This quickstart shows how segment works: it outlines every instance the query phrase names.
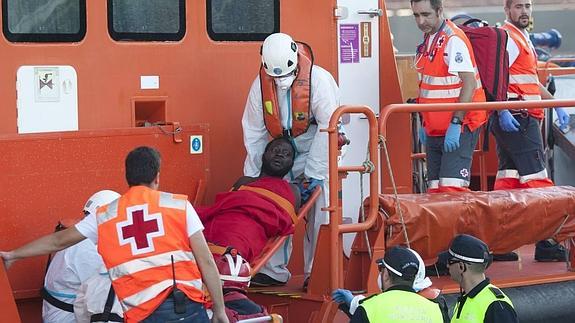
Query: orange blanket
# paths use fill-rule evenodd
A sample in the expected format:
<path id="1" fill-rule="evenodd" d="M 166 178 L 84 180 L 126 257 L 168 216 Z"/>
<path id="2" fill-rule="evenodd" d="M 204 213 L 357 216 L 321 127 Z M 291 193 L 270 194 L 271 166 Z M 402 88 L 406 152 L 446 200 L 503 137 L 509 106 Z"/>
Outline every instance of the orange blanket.
<path id="1" fill-rule="evenodd" d="M 552 237 L 559 241 L 575 236 L 575 188 L 568 186 L 518 190 L 483 192 L 428 194 L 403 194 L 399 196 L 399 203 L 402 210 L 411 247 L 419 252 L 424 259 L 433 260 L 439 252 L 447 249 L 452 238 L 459 233 L 467 233 L 478 237 L 487 243 L 494 253 L 503 253 L 513 251 L 521 246 Z M 396 211 L 396 203 L 392 195 L 380 195 L 379 199 L 380 205 L 390 218 L 385 219 L 387 248 L 399 244 L 406 245 L 400 218 Z M 380 210 L 381 216 L 387 217 Z"/>

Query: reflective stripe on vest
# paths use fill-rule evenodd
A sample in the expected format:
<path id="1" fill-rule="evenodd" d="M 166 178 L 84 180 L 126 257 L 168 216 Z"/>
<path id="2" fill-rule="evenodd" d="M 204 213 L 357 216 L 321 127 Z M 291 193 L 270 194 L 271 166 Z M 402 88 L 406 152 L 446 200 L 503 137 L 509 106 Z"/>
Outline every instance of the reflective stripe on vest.
<path id="1" fill-rule="evenodd" d="M 459 77 L 449 73 L 449 66 L 444 62 L 445 47 L 451 37 L 456 36 L 460 38 L 467 46 L 474 70 L 476 85 L 472 99 L 473 102 L 485 102 L 485 95 L 470 42 L 463 32 L 454 24 L 450 21 L 446 20 L 445 25 L 438 33 L 435 49 L 430 49 L 436 52 L 433 59 L 427 54 L 419 54 L 417 61 L 417 68 L 420 73 L 420 81 L 419 88 L 418 103 L 453 103 L 458 102 L 463 83 Z M 452 118 L 453 112 L 422 112 L 426 133 L 431 136 L 444 136 Z M 472 131 L 476 129 L 486 121 L 486 111 L 470 111 L 466 113 L 463 123 Z"/>
<path id="2" fill-rule="evenodd" d="M 458 316 L 459 308 L 459 302 L 456 304 L 451 322 L 483 323 L 486 312 L 490 304 L 496 301 L 502 301 L 508 303 L 513 309 L 513 305 L 510 299 L 501 291 L 503 298 L 497 298 L 490 288 L 494 288 L 498 290 L 494 285 L 490 284 L 483 288 L 474 298 L 467 297 Z"/>
<path id="3" fill-rule="evenodd" d="M 175 271 L 176 286 L 192 301 L 201 303 L 205 301 L 202 289 L 201 274 L 193 256 L 187 232 L 187 196 L 161 192 L 142 186 L 133 186 L 112 205 L 99 208 L 97 212 L 98 228 L 98 251 L 101 255 L 108 270 L 115 292 L 123 308 L 126 322 L 139 322 L 149 316 L 166 298 L 172 289 L 174 276 L 171 270 Z M 171 259 L 173 255 L 174 260 L 173 265 Z"/>
<path id="4" fill-rule="evenodd" d="M 194 257 L 192 252 L 176 251 L 155 255 L 148 257 L 140 258 L 128 261 L 124 263 L 109 269 L 109 274 L 112 280 L 120 278 L 126 275 L 130 275 L 145 270 L 156 267 L 171 265 L 172 255 L 174 263 L 185 261 L 194 261 Z"/>
<path id="5" fill-rule="evenodd" d="M 172 279 L 167 279 L 157 283 L 145 289 L 138 293 L 132 295 L 123 299 L 121 303 L 123 308 L 124 312 L 127 312 L 142 305 L 143 304 L 153 299 L 163 291 L 171 287 L 174 283 Z M 200 290 L 202 289 L 202 283 L 201 279 L 199 279 L 188 281 L 178 280 L 176 280 L 178 287 L 182 286 L 188 286 Z"/>
<path id="6" fill-rule="evenodd" d="M 259 73 L 262 98 L 262 106 L 265 125 L 270 135 L 274 138 L 280 137 L 284 134 L 284 130 L 290 130 L 291 137 L 296 137 L 306 132 L 309 127 L 311 120 L 311 80 L 313 64 L 313 54 L 310 47 L 306 43 L 297 42 L 298 46 L 298 60 L 297 75 L 290 88 L 291 96 L 291 118 L 292 120 L 291 129 L 283 129 L 281 118 L 280 107 L 278 102 L 274 78 L 268 75 L 262 65 Z"/>
<path id="7" fill-rule="evenodd" d="M 509 169 L 505 169 L 507 170 L 499 170 L 496 175 L 496 180 L 505 178 L 509 178 L 518 179 L 521 184 L 524 184 L 529 181 L 534 180 L 548 179 L 548 174 L 546 169 L 544 169 L 536 173 L 530 174 L 529 174 L 522 176 L 519 174 L 517 170 Z"/>
<path id="8" fill-rule="evenodd" d="M 531 84 L 538 83 L 538 79 L 536 75 L 524 74 L 518 74 L 514 75 L 510 75 L 509 78 L 509 83 L 512 84 Z"/>
<path id="9" fill-rule="evenodd" d="M 283 209 L 285 212 L 289 214 L 291 218 L 294 225 L 298 220 L 297 214 L 295 212 L 294 205 L 283 197 L 273 192 L 263 188 L 251 186 L 243 185 L 238 188 L 238 190 L 250 191 L 258 194 L 270 199 Z"/>
<path id="10" fill-rule="evenodd" d="M 413 322 L 442 323 L 443 319 L 439 305 L 413 292 L 397 290 L 391 290 L 369 298 L 362 300 L 360 305 L 366 312 L 369 322 L 396 322 L 394 323 Z"/>
<path id="11" fill-rule="evenodd" d="M 529 100 L 541 100 L 539 84 L 539 80 L 537 74 L 537 57 L 534 50 L 530 45 L 525 35 L 517 27 L 507 22 L 501 27 L 508 31 L 508 35 L 516 44 L 519 50 L 519 55 L 510 67 L 509 72 L 509 79 L 508 98 L 512 99 Z M 529 109 L 529 114 L 539 119 L 544 118 L 544 113 L 543 109 Z"/>
<path id="12" fill-rule="evenodd" d="M 97 220 L 98 224 L 104 223 L 117 217 L 118 213 L 118 199 L 116 199 L 116 200 L 107 205 L 104 206 L 99 209 L 98 210 Z"/>

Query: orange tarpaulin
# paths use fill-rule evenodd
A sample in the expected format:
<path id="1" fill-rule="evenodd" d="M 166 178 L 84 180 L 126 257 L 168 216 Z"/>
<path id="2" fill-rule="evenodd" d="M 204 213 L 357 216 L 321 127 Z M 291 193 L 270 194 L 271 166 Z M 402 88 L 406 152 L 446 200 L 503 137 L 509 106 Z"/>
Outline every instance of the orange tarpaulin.
<path id="1" fill-rule="evenodd" d="M 487 243 L 494 253 L 503 253 L 512 251 L 523 245 L 533 243 L 551 237 L 559 241 L 575 236 L 575 188 L 568 186 L 501 191 L 433 194 L 399 194 L 399 202 L 403 215 L 411 247 L 419 252 L 424 259 L 433 261 L 439 252 L 446 250 L 452 238 L 459 233 L 467 233 L 478 237 Z M 397 214 L 395 199 L 392 195 L 380 195 L 379 200 L 381 208 L 380 213 L 385 219 L 387 247 L 406 243 L 399 214 Z"/>

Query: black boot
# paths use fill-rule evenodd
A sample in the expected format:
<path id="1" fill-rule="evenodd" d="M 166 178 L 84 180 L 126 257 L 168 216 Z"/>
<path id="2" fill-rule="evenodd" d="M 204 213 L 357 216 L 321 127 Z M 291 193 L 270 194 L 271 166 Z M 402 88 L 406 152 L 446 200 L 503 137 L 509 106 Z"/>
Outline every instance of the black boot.
<path id="1" fill-rule="evenodd" d="M 493 261 L 518 261 L 519 258 L 517 253 L 513 252 L 508 252 L 510 253 L 498 254 L 493 254 Z"/>
<path id="2" fill-rule="evenodd" d="M 536 243 L 535 253 L 534 260 L 541 262 L 566 261 L 567 257 L 566 251 L 564 247 L 558 243 L 552 243 L 547 240 L 543 240 Z"/>

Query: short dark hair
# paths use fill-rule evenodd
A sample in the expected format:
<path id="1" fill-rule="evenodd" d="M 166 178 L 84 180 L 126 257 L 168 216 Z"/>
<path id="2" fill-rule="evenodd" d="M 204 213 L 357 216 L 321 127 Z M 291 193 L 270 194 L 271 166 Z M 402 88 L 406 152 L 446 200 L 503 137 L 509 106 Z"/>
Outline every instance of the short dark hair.
<path id="1" fill-rule="evenodd" d="M 386 268 L 388 275 L 393 286 L 397 286 L 399 285 L 412 287 L 415 279 L 415 276 L 400 276 L 392 272 L 388 269 Z"/>
<path id="2" fill-rule="evenodd" d="M 127 156 L 125 162 L 125 174 L 127 182 L 130 187 L 140 185 L 148 185 L 152 183 L 158 174 L 160 169 L 161 159 L 159 152 L 153 148 L 145 146 L 134 148 Z"/>
<path id="3" fill-rule="evenodd" d="M 432 8 L 433 9 L 437 12 L 439 9 L 443 8 L 443 0 L 410 0 L 410 2 L 411 4 L 424 1 L 429 1 Z"/>
<path id="4" fill-rule="evenodd" d="M 290 172 L 293 167 L 296 155 L 296 150 L 293 143 L 289 138 L 285 137 L 278 137 L 269 142 L 266 146 L 263 154 L 262 155 L 262 172 L 266 173 L 266 174 L 274 177 L 278 177 L 282 178 Z M 269 150 L 271 150 L 271 147 L 280 143 L 288 144 L 291 149 L 291 160 L 288 166 L 284 169 L 272 170 L 267 161 L 266 160 L 266 155 Z"/>

